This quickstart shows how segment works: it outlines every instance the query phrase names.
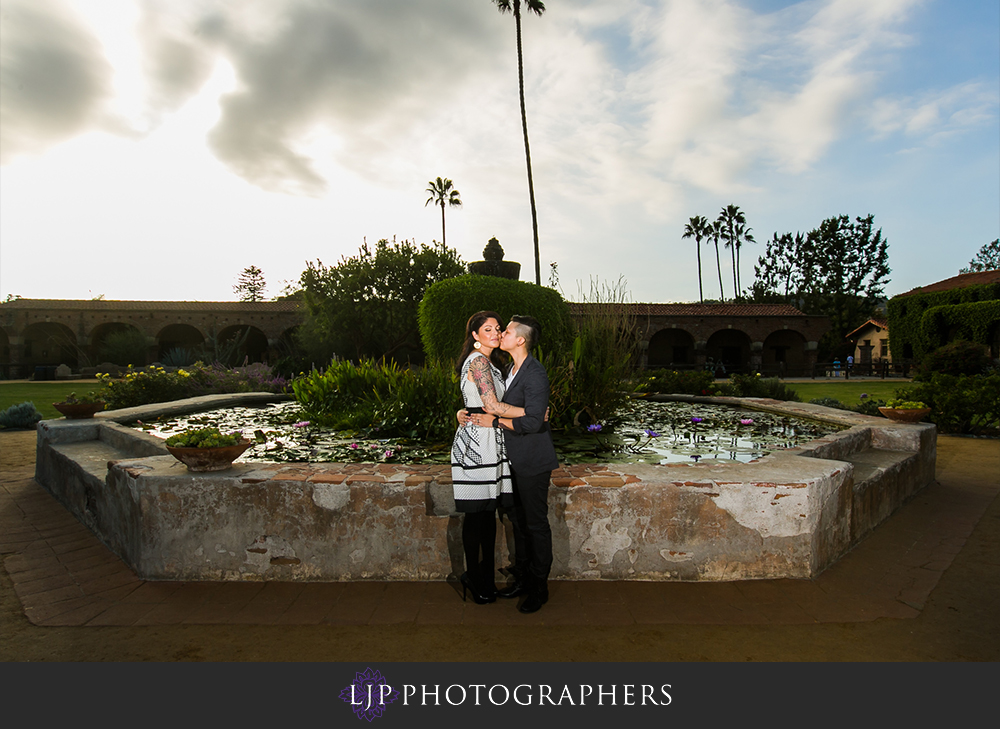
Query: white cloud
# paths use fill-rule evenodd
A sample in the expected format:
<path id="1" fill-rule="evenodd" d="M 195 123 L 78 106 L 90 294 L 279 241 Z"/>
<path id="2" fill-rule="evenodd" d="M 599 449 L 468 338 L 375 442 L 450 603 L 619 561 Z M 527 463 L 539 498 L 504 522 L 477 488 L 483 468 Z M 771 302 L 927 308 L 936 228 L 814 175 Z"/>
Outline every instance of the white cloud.
<path id="1" fill-rule="evenodd" d="M 883 138 L 899 133 L 910 139 L 919 139 L 931 143 L 938 139 L 982 126 L 996 120 L 1000 97 L 996 90 L 979 81 L 968 81 L 947 89 L 927 91 L 917 96 L 879 98 L 873 104 L 868 124 L 878 136 Z"/>
<path id="2" fill-rule="evenodd" d="M 0 161 L 5 163 L 18 156 L 33 153 L 71 137 L 102 121 L 105 104 L 110 96 L 112 71 L 96 38 L 72 12 L 54 0 L 9 1 L 4 3 L 0 17 L 3 41 L 0 51 Z"/>
<path id="3" fill-rule="evenodd" d="M 94 182 L 86 197 L 103 216 L 114 219 L 114 192 L 133 194 L 131 206 L 155 219 L 162 199 L 191 201 L 192 177 L 202 181 L 197 194 L 214 200 L 167 231 L 178 248 L 234 240 L 263 252 L 254 264 L 290 279 L 305 259 L 352 254 L 363 237 L 440 238 L 440 216 L 423 206 L 428 179 L 450 177 L 463 195 L 464 208 L 448 212 L 448 242 L 473 259 L 494 234 L 531 279 L 531 230 L 518 94 L 514 22 L 485 0 L 199 0 L 3 0 L 1 151 L 6 179 L 22 183 L 39 168 L 60 179 L 81 179 L 58 170 L 81 156 L 66 148 L 31 169 L 31 160 L 56 145 L 82 145 L 109 155 L 107 168 L 136 179 L 103 195 Z M 523 18 L 526 100 L 543 262 L 559 259 L 564 288 L 596 271 L 612 279 L 624 272 L 647 292 L 671 280 L 669 299 L 690 297 L 691 247 L 678 241 L 685 219 L 731 203 L 769 209 L 781 229 L 812 224 L 855 204 L 879 214 L 888 188 L 885 165 L 851 171 L 865 179 L 865 189 L 839 178 L 842 152 L 875 148 L 883 161 L 899 151 L 975 139 L 997 123 L 996 64 L 929 84 L 905 68 L 928 42 L 920 23 L 924 4 L 915 0 L 808 0 L 765 14 L 738 0 L 557 0 L 543 15 Z M 9 192 L 3 206 L 5 280 L 12 276 L 10 242 L 41 240 L 24 194 L 12 215 Z M 73 198 L 70 188 L 33 180 L 39 210 L 57 188 L 60 202 Z M 139 215 L 115 232 L 127 238 L 143 226 Z M 253 209 L 252 225 L 236 225 L 241 208 Z M 770 237 L 764 222 L 750 218 L 759 238 Z M 113 156 L 148 161 L 148 165 L 110 163 Z M 59 240 L 59 221 L 50 221 L 44 235 Z M 784 210 L 780 195 L 798 196 L 794 209 Z M 121 137 L 96 144 L 93 130 Z"/>

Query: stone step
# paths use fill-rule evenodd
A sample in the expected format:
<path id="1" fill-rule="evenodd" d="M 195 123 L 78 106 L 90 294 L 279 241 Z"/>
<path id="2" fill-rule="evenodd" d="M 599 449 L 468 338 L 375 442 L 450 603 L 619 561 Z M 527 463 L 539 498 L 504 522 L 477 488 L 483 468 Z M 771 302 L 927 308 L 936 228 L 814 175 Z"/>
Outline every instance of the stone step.
<path id="1" fill-rule="evenodd" d="M 879 449 L 868 449 L 854 453 L 844 459 L 854 465 L 851 519 L 851 541 L 855 544 L 891 515 L 896 505 L 901 504 L 912 495 L 916 487 L 913 475 L 914 470 L 919 468 L 920 454 L 908 451 L 895 451 Z"/>
<path id="2" fill-rule="evenodd" d="M 95 479 L 104 485 L 107 474 L 109 462 L 135 457 L 102 441 L 95 440 L 79 442 L 51 445 L 52 450 L 69 461 L 77 463 L 90 479 Z"/>
<path id="3" fill-rule="evenodd" d="M 879 482 L 885 473 L 899 468 L 910 459 L 918 457 L 916 453 L 905 451 L 894 451 L 878 449 L 865 449 L 842 459 L 854 465 L 854 492 L 865 490 L 873 483 Z"/>

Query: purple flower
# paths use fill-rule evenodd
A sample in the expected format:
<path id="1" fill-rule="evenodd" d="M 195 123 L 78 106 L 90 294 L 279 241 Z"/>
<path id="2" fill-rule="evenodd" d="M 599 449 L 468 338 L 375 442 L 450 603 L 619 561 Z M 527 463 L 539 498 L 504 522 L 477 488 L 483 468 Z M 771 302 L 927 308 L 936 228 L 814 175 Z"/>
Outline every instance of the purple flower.
<path id="1" fill-rule="evenodd" d="M 860 398 L 862 401 L 870 396 L 866 393 L 861 393 Z"/>
<path id="2" fill-rule="evenodd" d="M 348 448 L 355 449 L 355 451 L 359 447 L 357 443 L 351 443 Z"/>
<path id="3" fill-rule="evenodd" d="M 301 421 L 294 424 L 293 427 L 298 428 L 306 427 L 310 425 L 310 421 Z"/>
<path id="4" fill-rule="evenodd" d="M 754 423 L 753 419 L 750 418 L 740 419 L 740 424 L 746 426 L 752 425 Z"/>
<path id="5" fill-rule="evenodd" d="M 697 424 L 703 422 L 703 418 L 695 416 L 690 419 L 693 424 Z"/>
<path id="6" fill-rule="evenodd" d="M 392 450 L 386 450 L 384 453 L 384 457 L 386 458 L 390 458 L 394 455 Z"/>
<path id="7" fill-rule="evenodd" d="M 594 433 L 599 432 L 603 429 L 601 424 L 592 424 L 587 427 L 588 431 Z"/>
<path id="8" fill-rule="evenodd" d="M 644 432 L 647 437 L 652 438 L 660 437 L 660 434 L 650 429 L 648 429 L 644 430 Z"/>

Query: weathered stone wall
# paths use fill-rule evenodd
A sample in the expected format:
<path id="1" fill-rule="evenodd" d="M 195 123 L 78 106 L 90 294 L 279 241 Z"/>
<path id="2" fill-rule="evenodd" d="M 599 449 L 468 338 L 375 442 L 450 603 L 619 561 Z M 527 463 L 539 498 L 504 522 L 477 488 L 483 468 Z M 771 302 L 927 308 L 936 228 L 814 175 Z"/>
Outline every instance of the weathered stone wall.
<path id="1" fill-rule="evenodd" d="M 39 425 L 36 478 L 144 578 L 190 580 L 439 580 L 464 572 L 460 516 L 454 511 L 449 467 L 387 464 L 307 464 L 239 463 L 224 473 L 194 473 L 167 454 L 161 440 L 111 421 L 127 415 L 109 412 L 88 421 L 45 421 Z M 731 580 L 813 576 L 825 569 L 934 477 L 935 429 L 930 425 L 905 425 L 813 405 L 719 398 L 711 400 L 837 422 L 847 429 L 799 447 L 777 452 L 751 463 L 568 465 L 553 472 L 549 500 L 554 552 L 553 577 L 570 579 Z M 498 543 L 498 565 L 508 562 L 510 545 Z M 194 404 L 181 401 L 156 408 L 187 408 Z M 129 412 L 126 417 L 148 419 L 155 414 Z"/>

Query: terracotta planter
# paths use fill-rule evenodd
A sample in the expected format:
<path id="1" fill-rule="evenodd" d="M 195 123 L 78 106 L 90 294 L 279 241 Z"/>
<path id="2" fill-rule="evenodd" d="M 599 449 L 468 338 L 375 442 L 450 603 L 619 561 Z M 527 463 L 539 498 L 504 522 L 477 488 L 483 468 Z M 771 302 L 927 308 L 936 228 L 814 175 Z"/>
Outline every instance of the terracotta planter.
<path id="1" fill-rule="evenodd" d="M 77 419 L 92 418 L 96 413 L 104 410 L 105 406 L 105 402 L 81 403 L 72 403 L 63 402 L 59 403 L 53 403 L 53 406 L 68 419 Z"/>
<path id="2" fill-rule="evenodd" d="M 925 416 L 931 412 L 931 408 L 909 409 L 899 409 L 879 407 L 880 413 L 887 418 L 894 421 L 911 423 L 920 422 Z"/>
<path id="3" fill-rule="evenodd" d="M 221 471 L 229 469 L 235 460 L 253 445 L 252 441 L 247 440 L 235 445 L 211 448 L 174 447 L 166 446 L 167 450 L 178 460 L 185 464 L 190 472 L 204 472 Z"/>

